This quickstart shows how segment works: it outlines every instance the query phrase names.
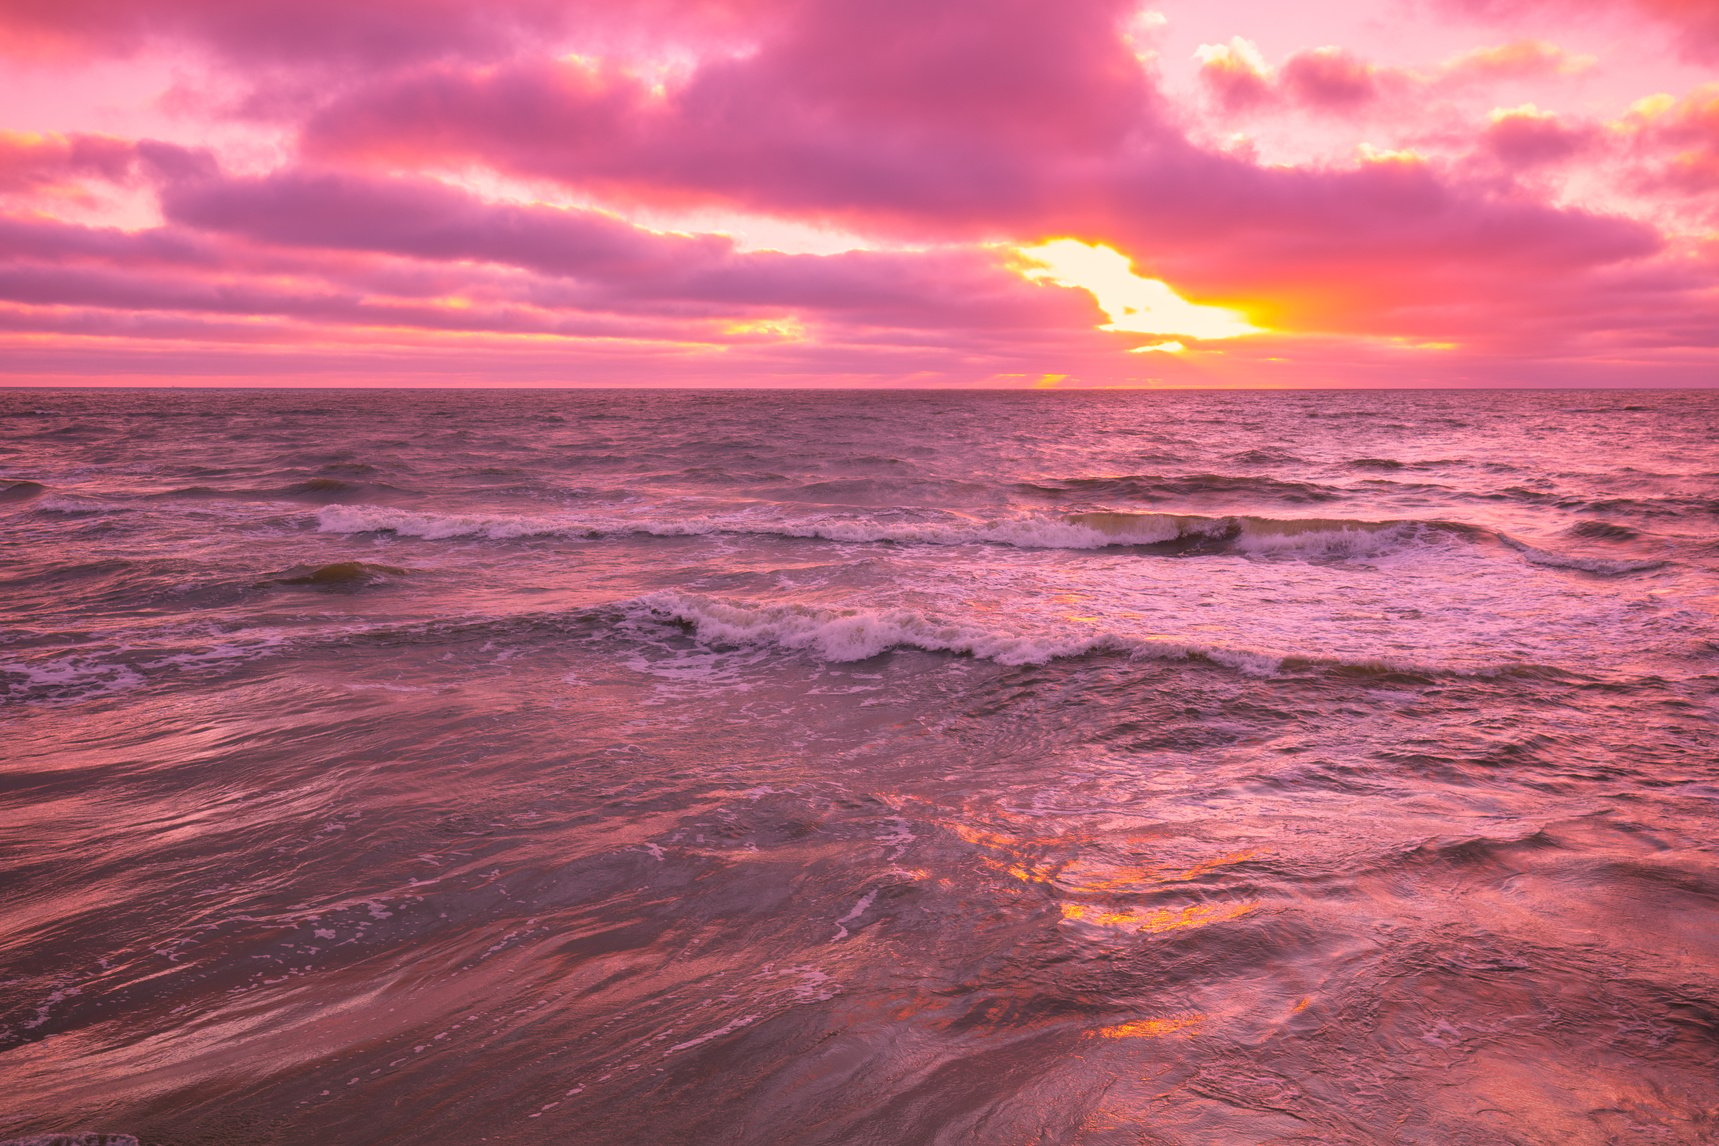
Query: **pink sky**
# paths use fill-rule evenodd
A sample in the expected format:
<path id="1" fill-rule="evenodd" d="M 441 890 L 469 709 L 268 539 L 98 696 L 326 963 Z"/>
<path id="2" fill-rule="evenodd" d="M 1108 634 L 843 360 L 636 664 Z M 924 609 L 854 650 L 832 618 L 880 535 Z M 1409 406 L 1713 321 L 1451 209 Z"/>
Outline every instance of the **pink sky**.
<path id="1" fill-rule="evenodd" d="M 1173 0 L 1147 5 L 1096 0 L 653 0 L 605 5 L 546 0 L 0 0 L 0 384 L 1277 386 L 1708 385 L 1719 383 L 1719 5 L 1712 0 Z"/>

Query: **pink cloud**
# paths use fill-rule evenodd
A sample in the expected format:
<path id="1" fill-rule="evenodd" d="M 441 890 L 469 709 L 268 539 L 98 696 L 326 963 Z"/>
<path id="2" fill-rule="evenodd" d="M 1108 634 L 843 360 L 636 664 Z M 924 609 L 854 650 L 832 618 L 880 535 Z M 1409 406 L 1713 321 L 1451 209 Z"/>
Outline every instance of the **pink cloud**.
<path id="1" fill-rule="evenodd" d="M 1203 45 L 1198 54 L 1200 80 L 1222 108 L 1231 112 L 1243 111 L 1275 102 L 1280 98 L 1272 71 L 1255 45 L 1241 37 L 1234 37 L 1227 44 Z"/>
<path id="2" fill-rule="evenodd" d="M 264 177 L 233 178 L 200 171 L 193 176 L 166 179 L 161 192 L 162 211 L 182 232 L 226 235 L 253 243 L 318 252 L 365 252 L 441 265 L 452 261 L 486 263 L 535 273 L 529 297 L 536 302 L 616 310 L 707 303 L 721 308 L 784 308 L 860 314 L 866 322 L 914 326 L 937 323 L 985 326 L 1035 325 L 1047 308 L 1043 292 L 999 269 L 996 257 L 969 249 L 910 252 L 855 252 L 823 256 L 738 251 L 727 236 L 654 232 L 597 211 L 490 203 L 433 180 L 292 169 Z"/>
<path id="3" fill-rule="evenodd" d="M 1594 125 L 1568 122 L 1556 115 L 1539 111 L 1530 106 L 1496 113 L 1482 137 L 1482 144 L 1489 154 L 1510 168 L 1523 169 L 1564 163 L 1590 151 L 1601 143 L 1601 132 Z"/>
<path id="4" fill-rule="evenodd" d="M 1634 132 L 1638 148 L 1646 154 L 1648 171 L 1641 181 L 1647 187 L 1691 195 L 1719 195 L 1719 83 L 1701 88 L 1678 100 L 1647 101 L 1627 122 Z"/>
<path id="5" fill-rule="evenodd" d="M 1447 7 L 1494 19 L 1513 19 L 1551 14 L 1561 18 L 1579 21 L 1591 18 L 1596 11 L 1609 9 L 1628 17 L 1645 17 L 1659 22 L 1673 32 L 1678 49 L 1692 59 L 1710 61 L 1719 59 L 1719 7 L 1710 0 L 1442 0 Z"/>
<path id="6" fill-rule="evenodd" d="M 238 64 L 289 64 L 320 69 L 354 65 L 387 66 L 423 60 L 500 58 L 576 33 L 618 47 L 729 40 L 743 43 L 748 22 L 783 5 L 771 0 L 637 0 L 624 6 L 576 5 L 560 0 L 496 0 L 481 5 L 455 0 L 153 0 L 0 0 L 0 53 L 37 58 L 69 58 L 133 54 L 156 44 L 191 44 Z"/>
<path id="7" fill-rule="evenodd" d="M 129 176 L 135 157 L 132 146 L 126 141 L 93 134 L 57 134 L 39 135 L 0 131 L 0 192 L 14 192 L 59 186 L 86 179 L 119 182 Z"/>
<path id="8" fill-rule="evenodd" d="M 1293 100 L 1303 105 L 1330 110 L 1348 110 L 1365 104 L 1378 97 L 1379 89 L 1374 68 L 1351 53 L 1337 47 L 1326 47 L 1296 53 L 1287 59 L 1282 68 L 1282 84 Z"/>
<path id="9" fill-rule="evenodd" d="M 1498 45 L 1471 50 L 1446 61 L 1440 70 L 1439 78 L 1448 83 L 1484 83 L 1578 74 L 1591 68 L 1595 62 L 1591 57 L 1576 56 L 1545 40 L 1521 39 Z"/>
<path id="10" fill-rule="evenodd" d="M 327 163 L 393 168 L 476 165 L 604 193 L 615 203 L 722 205 L 786 217 L 831 221 L 883 239 L 1034 239 L 1063 233 L 1112 243 L 1147 258 L 1147 269 L 1212 300 L 1248 302 L 1281 319 L 1326 330 L 1384 331 L 1393 315 L 1462 298 L 1474 304 L 1520 293 L 1524 276 L 1563 275 L 1655 254 L 1661 244 L 1651 228 L 1633 221 L 1540 204 L 1410 162 L 1365 163 L 1344 168 L 1270 168 L 1194 146 L 1178 131 L 1132 57 L 1121 59 L 1108 13 L 1061 21 L 1070 59 L 1087 43 L 1103 48 L 1097 68 L 1061 64 L 1048 30 L 1023 19 L 986 24 L 994 43 L 933 33 L 906 54 L 830 14 L 832 6 L 750 57 L 706 65 L 677 88 L 654 94 L 634 77 L 574 63 L 474 69 L 448 68 L 382 83 L 337 101 L 306 125 L 304 150 Z M 1303 56 L 1295 83 L 1310 98 L 1339 104 L 1364 97 L 1366 66 L 1338 52 Z M 987 98 L 964 104 L 950 93 L 959 76 Z M 825 49 L 846 42 L 839 66 Z"/>
<path id="11" fill-rule="evenodd" d="M 1270 64 L 1255 45 L 1240 36 L 1224 44 L 1203 46 L 1198 53 L 1200 82 L 1222 110 L 1230 113 L 1293 109 L 1349 117 L 1380 104 L 1399 118 L 1412 117 L 1430 99 L 1503 82 L 1576 75 L 1593 66 L 1593 59 L 1574 55 L 1547 41 L 1527 39 L 1466 51 L 1425 69 L 1378 65 L 1345 48 L 1328 46 L 1292 52 L 1277 67 Z"/>
<path id="12" fill-rule="evenodd" d="M 291 170 L 260 178 L 232 179 L 208 172 L 168 179 L 160 192 L 163 212 L 171 221 L 199 230 L 239 235 L 281 245 L 328 249 L 374 251 L 432 260 L 474 260 L 507 264 L 552 274 L 583 274 L 624 278 L 721 257 L 731 249 L 732 242 L 720 236 L 664 235 L 646 231 L 601 212 L 486 204 L 452 187 L 429 179 L 373 178 L 332 171 L 310 172 Z"/>
<path id="13" fill-rule="evenodd" d="M 1009 271 L 992 252 L 970 248 L 812 255 L 738 251 L 727 237 L 652 232 L 597 212 L 491 203 L 430 180 L 288 169 L 265 177 L 227 177 L 204 155 L 158 144 L 138 145 L 159 185 L 166 226 L 136 232 L 0 215 L 0 330 L 90 339 L 327 342 L 361 329 L 420 345 L 436 337 L 546 337 L 578 343 L 581 356 L 610 343 L 741 349 L 752 358 L 798 357 L 804 370 L 833 359 L 894 363 L 907 355 L 945 363 L 1009 362 L 1058 344 L 1086 356 L 1115 346 L 1115 338 L 1096 334 L 1097 310 L 1081 292 L 1040 287 Z"/>

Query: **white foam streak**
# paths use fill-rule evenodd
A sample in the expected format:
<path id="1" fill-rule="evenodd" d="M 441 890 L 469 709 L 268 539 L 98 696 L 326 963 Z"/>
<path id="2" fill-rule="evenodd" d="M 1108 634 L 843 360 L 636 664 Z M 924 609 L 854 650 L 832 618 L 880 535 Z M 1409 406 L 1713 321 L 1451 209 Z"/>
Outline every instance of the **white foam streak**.
<path id="1" fill-rule="evenodd" d="M 89 699 L 94 697 L 127 691 L 141 686 L 145 679 L 130 666 L 75 656 L 32 663 L 20 662 L 0 663 L 0 674 L 14 678 L 9 682 L 0 677 L 0 699 L 10 692 L 14 699 L 43 698 L 60 701 Z"/>

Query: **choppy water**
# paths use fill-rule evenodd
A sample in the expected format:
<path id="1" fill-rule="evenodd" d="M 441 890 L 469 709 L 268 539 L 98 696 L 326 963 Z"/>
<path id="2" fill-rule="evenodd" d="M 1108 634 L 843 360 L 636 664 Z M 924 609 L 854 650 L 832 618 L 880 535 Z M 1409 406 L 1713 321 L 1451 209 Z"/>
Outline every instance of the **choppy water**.
<path id="1" fill-rule="evenodd" d="M 465 1143 L 1693 1144 L 1719 1142 L 1719 447 L 1719 393 L 937 394 L 12 392 L 0 406 L 0 1133 L 127 1131 L 152 1144 Z"/>

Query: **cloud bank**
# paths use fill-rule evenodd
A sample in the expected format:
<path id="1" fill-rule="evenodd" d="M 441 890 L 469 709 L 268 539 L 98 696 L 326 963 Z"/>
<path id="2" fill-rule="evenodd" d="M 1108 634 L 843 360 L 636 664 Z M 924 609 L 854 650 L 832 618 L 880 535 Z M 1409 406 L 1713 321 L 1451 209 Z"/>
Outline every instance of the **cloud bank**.
<path id="1" fill-rule="evenodd" d="M 1091 385 L 1696 385 L 1719 377 L 1718 94 L 1710 85 L 1657 91 L 1649 72 L 1556 43 L 1556 0 L 1449 0 L 1440 26 L 1461 48 L 1411 63 L 1369 56 L 1370 45 L 1311 42 L 1271 56 L 1241 29 L 1170 59 L 1176 9 L 1160 17 L 1116 0 L 827 0 L 787 3 L 663 0 L 604 11 L 547 0 L 257 4 L 0 1 L 0 49 L 16 66 L 91 95 L 50 129 L 19 121 L 0 134 L 0 344 L 18 381 L 171 379 L 492 384 L 1028 385 L 1053 374 Z M 1194 307 L 1224 307 L 1246 319 L 1245 338 L 1132 330 L 1108 320 L 1099 286 L 1028 273 L 1021 251 L 1060 238 L 1105 248 Z M 1698 55 L 1713 30 L 1701 5 L 1616 0 L 1614 19 L 1683 30 Z M 136 99 L 129 132 L 100 121 L 95 95 Z M 1560 111 L 1557 101 L 1597 74 L 1611 100 Z"/>

